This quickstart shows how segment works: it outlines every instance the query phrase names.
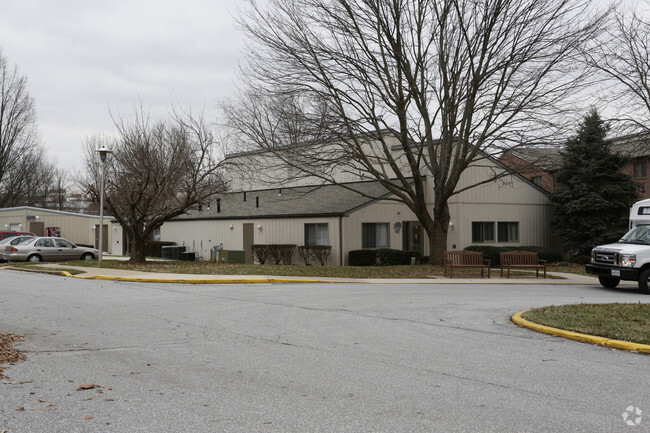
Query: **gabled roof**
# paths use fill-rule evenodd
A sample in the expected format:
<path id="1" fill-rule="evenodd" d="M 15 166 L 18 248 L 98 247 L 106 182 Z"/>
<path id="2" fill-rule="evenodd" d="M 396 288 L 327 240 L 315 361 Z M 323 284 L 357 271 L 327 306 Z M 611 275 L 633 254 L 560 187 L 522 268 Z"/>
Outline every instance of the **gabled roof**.
<path id="1" fill-rule="evenodd" d="M 100 219 L 100 215 L 93 215 L 73 212 L 42 208 L 30 206 L 20 206 L 16 207 L 0 208 L 0 212 L 13 211 L 28 211 L 36 213 L 47 213 L 59 215 L 64 216 L 72 216 L 85 218 L 89 218 Z M 104 215 L 104 219 L 109 219 L 114 218 L 111 216 Z"/>
<path id="2" fill-rule="evenodd" d="M 193 210 L 174 220 L 199 220 L 212 219 L 217 220 L 259 218 L 344 216 L 358 209 L 390 195 L 378 181 L 347 183 L 345 186 L 337 185 L 309 186 L 227 193 L 218 195 L 211 201 L 209 209 L 207 205 L 202 206 L 201 210 Z"/>
<path id="3" fill-rule="evenodd" d="M 562 162 L 562 158 L 560 152 L 562 148 L 554 147 L 529 147 L 527 148 L 519 148 L 508 151 L 510 154 L 528 163 L 538 167 L 546 171 L 551 172 L 558 170 L 561 166 Z"/>
<path id="4" fill-rule="evenodd" d="M 611 139 L 611 147 L 613 151 L 621 153 L 626 156 L 633 158 L 637 158 L 641 157 L 650 156 L 650 133 L 639 133 Z"/>

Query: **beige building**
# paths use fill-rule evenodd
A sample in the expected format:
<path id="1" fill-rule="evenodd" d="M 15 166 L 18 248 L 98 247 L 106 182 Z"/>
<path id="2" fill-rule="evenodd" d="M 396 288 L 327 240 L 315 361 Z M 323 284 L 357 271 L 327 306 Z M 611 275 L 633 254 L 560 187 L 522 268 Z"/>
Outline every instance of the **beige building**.
<path id="1" fill-rule="evenodd" d="M 60 236 L 80 245 L 88 245 L 99 248 L 99 232 L 100 220 L 99 216 L 24 206 L 22 207 L 4 208 L 0 209 L 0 229 L 28 232 L 33 233 L 38 236 Z M 104 216 L 104 232 L 103 248 L 110 253 L 114 235 L 119 230 L 109 228 L 112 217 Z"/>
<path id="2" fill-rule="evenodd" d="M 329 265 L 347 265 L 349 251 L 366 248 L 390 248 L 404 250 L 418 250 L 427 256 L 429 248 L 427 235 L 411 211 L 406 205 L 393 200 L 377 182 L 357 182 L 342 185 L 277 187 L 256 189 L 251 181 L 250 189 L 221 195 L 209 204 L 165 224 L 161 228 L 161 240 L 175 242 L 196 253 L 198 259 L 210 259 L 210 250 L 217 246 L 226 250 L 242 250 L 246 252 L 247 262 L 253 263 L 252 244 L 330 245 L 332 249 Z M 449 201 L 451 217 L 448 234 L 447 250 L 462 249 L 470 245 L 517 246 L 531 246 L 552 247 L 554 242 L 550 230 L 552 207 L 545 190 L 524 177 L 513 172 L 502 178 L 457 194 Z M 500 162 L 489 159 L 481 161 L 481 167 L 472 167 L 464 172 L 458 190 L 492 177 L 495 171 L 506 169 Z M 425 190 L 432 194 L 431 178 L 427 178 Z M 363 195 L 350 191 L 346 186 L 365 193 Z M 433 201 L 430 195 L 426 200 L 433 207 Z M 238 188 L 245 188 L 244 182 L 239 181 Z"/>

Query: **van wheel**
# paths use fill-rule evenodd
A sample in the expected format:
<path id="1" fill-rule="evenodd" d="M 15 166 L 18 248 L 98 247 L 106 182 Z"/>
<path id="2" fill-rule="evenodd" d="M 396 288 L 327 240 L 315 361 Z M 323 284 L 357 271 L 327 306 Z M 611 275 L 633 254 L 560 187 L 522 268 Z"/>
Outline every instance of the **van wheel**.
<path id="1" fill-rule="evenodd" d="M 612 289 L 617 287 L 617 286 L 620 282 L 620 278 L 613 277 L 607 276 L 599 276 L 599 281 L 602 286 L 606 288 Z"/>
<path id="2" fill-rule="evenodd" d="M 41 262 L 42 260 L 42 258 L 38 255 L 35 254 L 28 257 L 27 260 L 29 262 L 35 262 L 33 263 Z"/>
<path id="3" fill-rule="evenodd" d="M 639 288 L 640 292 L 646 294 L 650 294 L 650 268 L 647 268 L 641 272 L 638 284 L 639 284 Z"/>

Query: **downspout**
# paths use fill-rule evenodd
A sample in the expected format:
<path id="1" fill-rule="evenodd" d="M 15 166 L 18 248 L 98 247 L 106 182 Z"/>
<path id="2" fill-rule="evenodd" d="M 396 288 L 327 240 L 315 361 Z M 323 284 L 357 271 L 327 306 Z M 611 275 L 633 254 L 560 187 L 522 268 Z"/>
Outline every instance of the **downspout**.
<path id="1" fill-rule="evenodd" d="M 343 216 L 339 216 L 339 246 L 340 252 L 339 250 L 340 258 L 340 266 L 344 266 L 343 249 L 343 233 L 342 220 Z"/>

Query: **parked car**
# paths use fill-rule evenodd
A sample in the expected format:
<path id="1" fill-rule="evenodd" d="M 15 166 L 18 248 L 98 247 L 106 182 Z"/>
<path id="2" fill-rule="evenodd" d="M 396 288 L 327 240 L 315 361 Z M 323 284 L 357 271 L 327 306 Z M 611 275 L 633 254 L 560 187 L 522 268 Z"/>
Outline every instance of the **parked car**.
<path id="1" fill-rule="evenodd" d="M 34 235 L 21 235 L 17 236 L 8 237 L 4 239 L 0 240 L 0 262 L 7 262 L 4 258 L 5 247 L 11 245 L 17 245 L 35 237 Z"/>
<path id="2" fill-rule="evenodd" d="M 9 245 L 5 246 L 4 259 L 8 261 L 27 261 L 31 262 L 52 261 L 77 260 L 93 260 L 98 257 L 99 253 L 98 249 L 84 247 L 80 247 L 69 241 L 63 238 L 57 237 L 35 237 L 32 239 L 16 245 Z"/>
<path id="3" fill-rule="evenodd" d="M 3 230 L 5 231 L 0 231 L 0 240 L 3 240 L 10 237 L 13 237 L 21 235 L 27 235 L 36 236 L 32 233 L 28 232 L 22 232 L 10 230 Z"/>

